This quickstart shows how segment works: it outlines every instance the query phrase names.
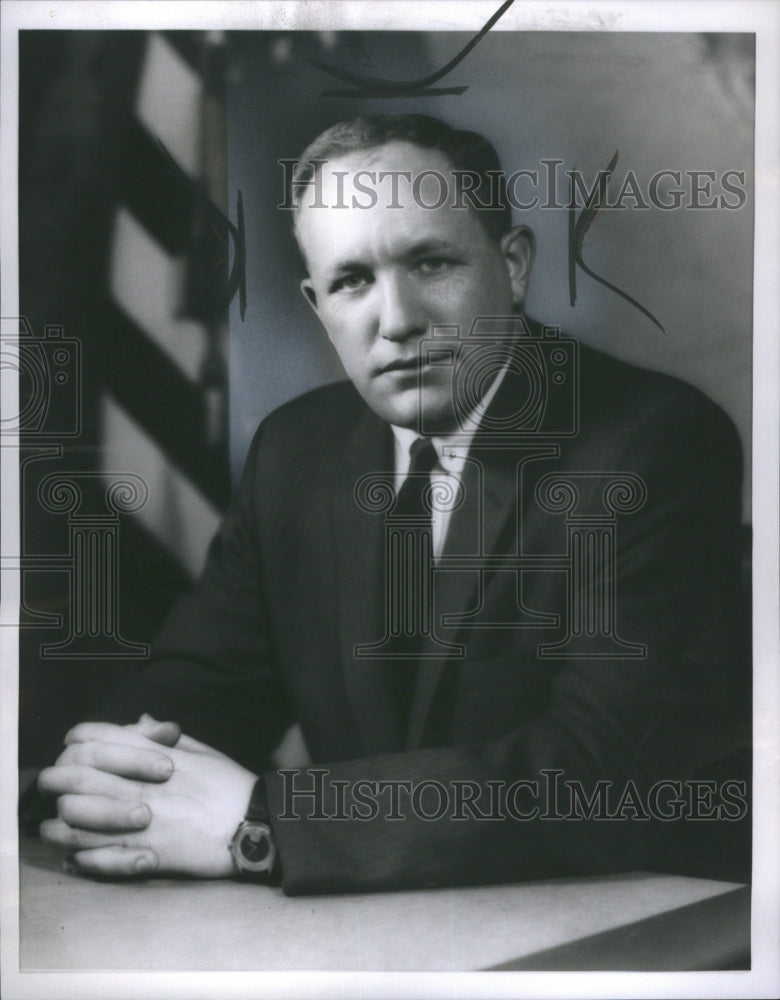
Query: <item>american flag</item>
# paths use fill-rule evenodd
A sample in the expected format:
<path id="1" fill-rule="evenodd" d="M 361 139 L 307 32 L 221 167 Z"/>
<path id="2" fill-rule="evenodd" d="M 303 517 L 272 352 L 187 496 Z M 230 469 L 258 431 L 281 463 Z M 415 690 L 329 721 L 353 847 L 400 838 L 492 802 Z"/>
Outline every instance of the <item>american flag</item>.
<path id="1" fill-rule="evenodd" d="M 229 495 L 227 411 L 227 284 L 237 249 L 226 218 L 227 188 L 224 87 L 225 45 L 222 35 L 203 32 L 25 32 L 20 34 L 20 310 L 37 339 L 55 324 L 59 335 L 78 347 L 79 423 L 76 435 L 66 424 L 75 402 L 53 392 L 44 431 L 20 435 L 23 518 L 21 562 L 23 600 L 20 651 L 20 759 L 39 761 L 49 756 L 50 745 L 134 665 L 94 635 L 89 660 L 80 659 L 68 643 L 91 589 L 78 586 L 75 553 L 70 550 L 68 515 L 54 513 L 39 501 L 40 487 L 59 475 L 89 487 L 90 495 L 118 476 L 144 481 L 149 496 L 118 517 L 116 575 L 118 621 L 98 625 L 114 628 L 137 666 L 174 597 L 196 577 Z"/>

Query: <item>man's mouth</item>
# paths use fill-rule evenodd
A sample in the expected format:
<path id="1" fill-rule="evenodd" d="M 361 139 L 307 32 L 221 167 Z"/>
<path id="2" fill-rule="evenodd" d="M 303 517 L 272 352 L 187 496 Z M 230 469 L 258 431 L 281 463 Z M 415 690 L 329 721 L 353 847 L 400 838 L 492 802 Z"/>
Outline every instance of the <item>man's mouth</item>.
<path id="1" fill-rule="evenodd" d="M 427 366 L 418 355 L 408 359 L 398 359 L 393 361 L 379 369 L 377 373 L 380 375 L 393 372 L 416 372 L 421 370 Z"/>

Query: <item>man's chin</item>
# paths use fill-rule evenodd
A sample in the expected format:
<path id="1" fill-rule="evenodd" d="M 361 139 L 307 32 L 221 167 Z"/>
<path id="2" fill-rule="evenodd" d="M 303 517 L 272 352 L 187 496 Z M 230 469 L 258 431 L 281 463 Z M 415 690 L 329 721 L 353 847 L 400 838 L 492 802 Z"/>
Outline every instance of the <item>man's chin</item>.
<path id="1" fill-rule="evenodd" d="M 449 393 L 421 393 L 417 389 L 393 397 L 375 398 L 365 398 L 368 404 L 381 419 L 396 426 L 410 429 L 420 434 L 433 434 L 446 433 L 455 429 L 456 420 Z"/>

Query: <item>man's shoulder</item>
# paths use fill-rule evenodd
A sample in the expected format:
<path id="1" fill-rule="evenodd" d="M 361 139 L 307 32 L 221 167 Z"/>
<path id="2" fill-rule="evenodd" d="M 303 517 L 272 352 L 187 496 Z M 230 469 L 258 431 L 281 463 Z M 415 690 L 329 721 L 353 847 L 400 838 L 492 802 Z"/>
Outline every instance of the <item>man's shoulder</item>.
<path id="1" fill-rule="evenodd" d="M 579 391 L 580 437 L 586 446 L 595 441 L 637 455 L 645 444 L 657 452 L 694 454 L 698 451 L 719 452 L 721 464 L 741 469 L 741 446 L 738 432 L 730 416 L 703 391 L 677 376 L 631 364 L 584 344 L 579 344 Z"/>
<path id="2" fill-rule="evenodd" d="M 290 400 L 273 411 L 264 421 L 262 426 L 276 431 L 287 430 L 295 430 L 311 421 L 325 422 L 328 428 L 347 425 L 366 410 L 366 405 L 352 383 L 346 379 L 338 382 L 320 386 Z"/>
<path id="3" fill-rule="evenodd" d="M 274 454 L 297 457 L 301 461 L 311 461 L 312 457 L 321 457 L 343 444 L 358 421 L 365 416 L 368 408 L 351 382 L 341 381 L 313 389 L 285 403 L 272 412 L 263 420 L 255 434 L 249 453 L 250 459 L 261 451 L 265 458 L 272 458 Z"/>
<path id="4" fill-rule="evenodd" d="M 678 376 L 627 362 L 581 342 L 578 346 L 579 362 L 579 386 L 581 402 L 586 410 L 593 411 L 601 410 L 610 411 L 616 416 L 623 410 L 629 410 L 638 415 L 646 413 L 648 408 L 660 410 L 665 408 L 685 410 L 723 416 L 728 420 L 719 406 L 701 390 Z"/>

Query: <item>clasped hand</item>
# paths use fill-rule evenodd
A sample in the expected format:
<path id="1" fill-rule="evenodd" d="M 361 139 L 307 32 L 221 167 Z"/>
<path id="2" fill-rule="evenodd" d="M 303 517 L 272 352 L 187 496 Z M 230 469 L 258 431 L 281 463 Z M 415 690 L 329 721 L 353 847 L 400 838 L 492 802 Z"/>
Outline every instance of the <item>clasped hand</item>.
<path id="1" fill-rule="evenodd" d="M 142 716 L 138 723 L 130 726 L 83 722 L 67 733 L 64 750 L 54 765 L 42 771 L 37 782 L 41 791 L 58 796 L 58 817 L 41 823 L 41 838 L 74 851 L 70 860 L 78 872 L 112 877 L 157 873 L 183 874 L 207 878 L 229 877 L 233 871 L 228 843 L 246 811 L 256 776 L 218 751 L 180 733 L 179 726 Z"/>

